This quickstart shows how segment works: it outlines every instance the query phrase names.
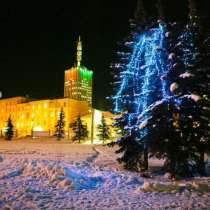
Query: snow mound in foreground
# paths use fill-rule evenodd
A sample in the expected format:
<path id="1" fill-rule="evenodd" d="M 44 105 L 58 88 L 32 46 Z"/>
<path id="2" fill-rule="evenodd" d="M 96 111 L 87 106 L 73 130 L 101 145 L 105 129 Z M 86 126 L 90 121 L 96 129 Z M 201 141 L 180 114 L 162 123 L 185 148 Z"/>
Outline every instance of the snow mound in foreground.
<path id="1" fill-rule="evenodd" d="M 50 186 L 62 188 L 66 187 L 74 189 L 91 189 L 95 188 L 98 184 L 102 183 L 103 181 L 102 177 L 98 176 L 92 176 L 90 177 L 83 175 L 81 170 L 77 170 L 74 168 L 68 165 L 64 165 L 60 163 L 45 161 L 38 161 L 32 160 L 25 165 L 21 175 L 27 177 L 31 177 L 37 179 L 43 179 L 48 181 Z M 20 175 L 20 171 L 18 174 Z"/>

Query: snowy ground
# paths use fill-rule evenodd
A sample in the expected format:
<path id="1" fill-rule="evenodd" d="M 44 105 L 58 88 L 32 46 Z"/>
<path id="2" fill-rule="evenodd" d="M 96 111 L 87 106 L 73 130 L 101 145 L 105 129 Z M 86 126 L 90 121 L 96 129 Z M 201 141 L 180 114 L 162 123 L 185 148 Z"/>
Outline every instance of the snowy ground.
<path id="1" fill-rule="evenodd" d="M 58 142 L 54 140 L 39 140 L 23 139 L 9 142 L 0 139 L 0 209 L 22 209 L 26 210 L 39 209 L 76 209 L 103 210 L 107 209 L 111 210 L 144 209 L 154 210 L 161 209 L 210 209 L 210 178 L 198 178 L 191 180 L 184 180 L 171 183 L 162 176 L 157 176 L 151 179 L 141 178 L 138 173 L 134 173 L 125 171 L 116 162 L 116 156 L 111 148 L 100 146 L 83 145 L 71 144 L 67 142 Z M 157 166 L 161 162 L 155 161 L 151 161 L 152 165 Z"/>

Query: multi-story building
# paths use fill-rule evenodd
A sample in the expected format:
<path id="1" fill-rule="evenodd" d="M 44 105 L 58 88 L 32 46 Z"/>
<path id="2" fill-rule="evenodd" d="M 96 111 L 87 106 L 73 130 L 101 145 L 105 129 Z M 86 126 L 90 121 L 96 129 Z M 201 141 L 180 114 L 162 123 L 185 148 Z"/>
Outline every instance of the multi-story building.
<path id="1" fill-rule="evenodd" d="M 77 46 L 77 65 L 74 67 L 65 71 L 64 93 L 64 97 L 65 97 L 81 101 L 87 101 L 90 107 L 92 106 L 92 88 L 93 76 L 93 72 L 85 67 L 81 65 L 82 57 L 82 42 L 79 37 L 79 40 Z"/>
<path id="2" fill-rule="evenodd" d="M 46 133 L 50 134 L 48 136 L 55 134 L 55 126 L 58 120 L 58 116 L 62 108 L 65 116 L 65 129 L 66 136 L 71 137 L 71 131 L 69 128 L 70 123 L 72 123 L 76 118 L 79 114 L 83 118 L 87 125 L 89 132 L 89 136 L 96 137 L 97 129 L 97 125 L 100 121 L 102 113 L 100 110 L 94 111 L 92 108 L 92 86 L 93 72 L 87 69 L 81 65 L 82 47 L 82 43 L 80 38 L 77 47 L 77 66 L 65 71 L 64 98 L 57 99 L 35 100 L 31 100 L 25 97 L 16 97 L 5 99 L 0 99 L 0 134 L 2 135 L 6 129 L 7 121 L 10 116 L 14 126 L 15 134 L 17 137 L 30 135 L 35 132 Z M 111 119 L 109 116 L 109 123 Z"/>
<path id="3" fill-rule="evenodd" d="M 70 99 L 66 98 L 49 100 L 44 100 L 30 101 L 26 98 L 22 97 L 14 97 L 16 98 L 2 99 L 0 101 L 0 127 L 3 133 L 6 128 L 6 122 L 10 115 L 15 129 L 17 136 L 24 136 L 31 135 L 31 131 L 44 131 L 49 132 L 49 135 L 53 135 L 55 130 L 55 126 L 57 122 L 59 113 L 63 109 L 65 116 L 65 130 L 67 134 L 69 131 L 69 124 L 73 122 L 75 118 L 79 115 L 83 116 L 89 113 L 88 109 L 89 109 L 87 102 Z"/>

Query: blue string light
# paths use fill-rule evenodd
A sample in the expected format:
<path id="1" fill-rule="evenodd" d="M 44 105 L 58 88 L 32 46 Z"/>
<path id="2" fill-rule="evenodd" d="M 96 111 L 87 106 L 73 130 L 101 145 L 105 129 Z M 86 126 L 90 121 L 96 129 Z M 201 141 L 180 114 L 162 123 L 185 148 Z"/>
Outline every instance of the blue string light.
<path id="1" fill-rule="evenodd" d="M 132 118 L 140 114 L 146 109 L 153 103 L 158 100 L 168 97 L 167 88 L 167 80 L 161 80 L 162 76 L 166 75 L 168 70 L 167 65 L 167 54 L 164 49 L 165 41 L 165 29 L 163 25 L 159 25 L 159 27 L 151 29 L 147 31 L 140 35 L 136 35 L 132 44 L 133 47 L 130 55 L 126 54 L 128 62 L 126 65 L 118 65 L 120 73 L 119 74 L 119 79 L 116 83 L 118 86 L 116 95 L 113 98 L 115 103 L 115 107 L 114 111 L 119 113 L 128 108 L 128 107 L 132 107 L 131 111 L 129 111 L 129 123 L 128 127 L 132 128 L 136 125 L 132 125 Z M 126 59 L 123 57 L 124 61 Z M 123 70 L 122 66 L 124 66 Z"/>

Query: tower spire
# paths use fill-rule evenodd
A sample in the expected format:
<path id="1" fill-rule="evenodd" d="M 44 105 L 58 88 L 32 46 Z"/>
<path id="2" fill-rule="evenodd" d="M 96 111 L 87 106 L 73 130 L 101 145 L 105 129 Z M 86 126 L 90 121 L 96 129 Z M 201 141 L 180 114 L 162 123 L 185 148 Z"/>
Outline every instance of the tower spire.
<path id="1" fill-rule="evenodd" d="M 134 18 L 136 21 L 140 23 L 145 22 L 146 18 L 146 14 L 144 5 L 143 0 L 137 0 L 137 6 L 136 10 L 134 14 Z"/>
<path id="2" fill-rule="evenodd" d="M 82 43 L 81 38 L 79 35 L 79 39 L 77 43 L 77 67 L 80 67 L 82 59 Z"/>

